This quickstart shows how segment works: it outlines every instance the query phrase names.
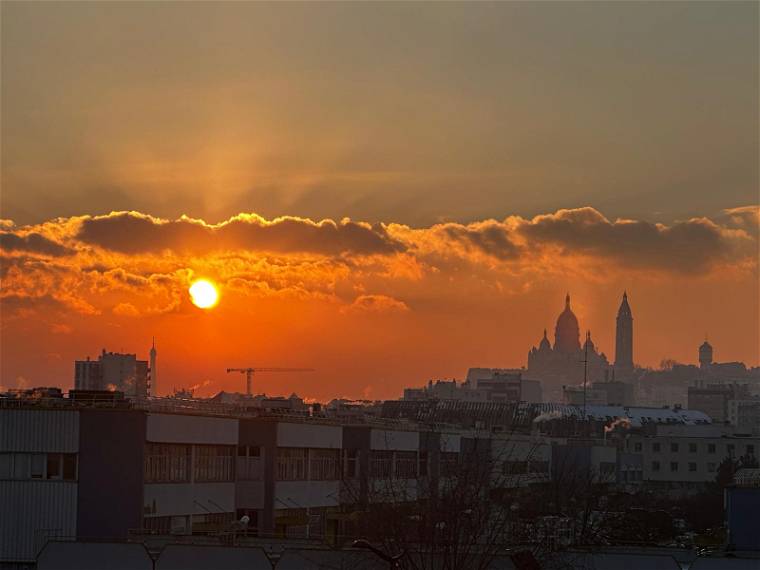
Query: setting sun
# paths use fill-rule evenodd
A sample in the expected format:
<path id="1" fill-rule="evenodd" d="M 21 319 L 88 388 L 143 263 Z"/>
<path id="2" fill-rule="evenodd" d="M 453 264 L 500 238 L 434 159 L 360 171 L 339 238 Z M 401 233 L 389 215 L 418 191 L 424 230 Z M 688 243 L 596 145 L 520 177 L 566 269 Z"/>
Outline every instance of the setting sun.
<path id="1" fill-rule="evenodd" d="M 197 280 L 190 286 L 189 291 L 192 301 L 198 308 L 207 309 L 214 307 L 218 302 L 219 296 L 218 291 L 214 284 L 207 280 Z"/>

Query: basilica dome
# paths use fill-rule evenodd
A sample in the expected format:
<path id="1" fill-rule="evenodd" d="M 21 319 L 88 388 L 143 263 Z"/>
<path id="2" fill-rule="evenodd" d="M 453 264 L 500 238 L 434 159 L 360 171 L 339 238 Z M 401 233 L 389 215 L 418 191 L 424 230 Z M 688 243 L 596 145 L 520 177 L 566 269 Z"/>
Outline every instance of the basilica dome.
<path id="1" fill-rule="evenodd" d="M 577 318 L 570 308 L 570 297 L 568 293 L 566 297 L 566 305 L 564 310 L 558 317 L 555 330 L 555 341 L 554 350 L 556 351 L 568 353 L 580 351 L 579 332 L 579 326 Z"/>

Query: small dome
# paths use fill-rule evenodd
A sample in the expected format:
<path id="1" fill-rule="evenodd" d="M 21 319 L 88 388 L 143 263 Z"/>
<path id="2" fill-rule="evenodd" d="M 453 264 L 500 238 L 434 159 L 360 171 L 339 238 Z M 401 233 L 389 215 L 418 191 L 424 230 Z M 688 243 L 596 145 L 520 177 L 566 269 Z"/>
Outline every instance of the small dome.
<path id="1" fill-rule="evenodd" d="M 547 332 L 545 328 L 542 340 L 540 341 L 539 348 L 542 351 L 551 350 L 551 345 L 547 337 Z"/>
<path id="2" fill-rule="evenodd" d="M 595 351 L 595 346 L 592 340 L 591 339 L 591 335 L 590 331 L 587 331 L 586 339 L 584 344 L 584 348 L 588 348 L 588 351 L 591 352 Z"/>

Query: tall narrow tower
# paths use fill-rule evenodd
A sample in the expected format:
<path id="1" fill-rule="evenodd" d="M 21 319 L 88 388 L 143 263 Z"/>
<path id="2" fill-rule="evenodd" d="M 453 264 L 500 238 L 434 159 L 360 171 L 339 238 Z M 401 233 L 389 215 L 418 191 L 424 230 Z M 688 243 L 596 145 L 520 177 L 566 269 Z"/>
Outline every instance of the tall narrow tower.
<path id="1" fill-rule="evenodd" d="M 155 345 L 155 337 L 153 337 L 152 343 L 152 347 L 149 354 L 149 363 L 150 385 L 148 395 L 157 395 L 156 370 L 156 359 L 157 353 Z"/>
<path id="2" fill-rule="evenodd" d="M 628 303 L 627 292 L 624 292 L 621 304 L 618 311 L 616 322 L 615 362 L 614 366 L 616 379 L 624 379 L 629 376 L 633 371 L 633 319 L 631 309 Z"/>

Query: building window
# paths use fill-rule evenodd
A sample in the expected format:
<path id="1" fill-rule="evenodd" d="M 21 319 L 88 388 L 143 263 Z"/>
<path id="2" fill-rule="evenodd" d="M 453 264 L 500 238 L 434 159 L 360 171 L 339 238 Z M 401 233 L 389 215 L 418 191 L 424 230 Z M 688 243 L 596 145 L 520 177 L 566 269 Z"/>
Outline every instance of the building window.
<path id="1" fill-rule="evenodd" d="M 261 447 L 257 446 L 238 446 L 236 466 L 236 476 L 238 480 L 261 480 L 263 473 L 263 463 L 261 460 Z"/>
<path id="2" fill-rule="evenodd" d="M 54 453 L 48 453 L 47 456 L 47 460 L 46 479 L 61 479 L 61 469 L 62 463 L 60 454 Z"/>
<path id="3" fill-rule="evenodd" d="M 335 480 L 339 479 L 339 458 L 340 450 L 334 449 L 311 449 L 308 451 L 309 459 L 309 480 Z"/>
<path id="4" fill-rule="evenodd" d="M 599 466 L 600 476 L 605 480 L 609 480 L 610 477 L 614 477 L 616 470 L 616 463 L 612 462 L 600 462 Z"/>
<path id="5" fill-rule="evenodd" d="M 169 534 L 171 531 L 171 516 L 161 516 L 157 517 L 144 517 L 143 522 L 143 527 L 147 530 L 152 531 L 158 534 Z"/>
<path id="6" fill-rule="evenodd" d="M 504 473 L 506 475 L 519 475 L 528 473 L 528 461 L 505 461 L 503 465 Z"/>
<path id="7" fill-rule="evenodd" d="M 305 448 L 278 448 L 277 453 L 277 468 L 276 470 L 277 480 L 283 481 L 306 480 L 306 460 L 307 452 Z"/>
<path id="8" fill-rule="evenodd" d="M 660 462 L 658 461 L 653 461 L 652 464 L 652 471 L 656 471 L 654 472 L 660 471 Z"/>
<path id="9" fill-rule="evenodd" d="M 395 477 L 402 479 L 412 479 L 417 478 L 418 474 L 418 464 L 417 452 L 413 451 L 398 451 L 395 455 Z"/>
<path id="10" fill-rule="evenodd" d="M 420 477 L 424 477 L 428 476 L 428 452 L 422 450 L 419 454 L 419 467 L 418 471 Z"/>
<path id="11" fill-rule="evenodd" d="M 678 470 L 679 465 L 678 462 L 671 462 L 670 464 L 670 468 L 671 472 L 677 472 Z"/>
<path id="12" fill-rule="evenodd" d="M 200 482 L 233 481 L 233 446 L 209 445 L 200 445 L 195 447 L 194 480 Z"/>
<path id="13" fill-rule="evenodd" d="M 671 452 L 676 453 L 679 451 L 679 444 L 677 443 L 671 443 Z"/>
<path id="14" fill-rule="evenodd" d="M 746 454 L 749 455 L 754 455 L 755 449 L 754 445 L 748 444 L 750 445 L 746 445 Z"/>
<path id="15" fill-rule="evenodd" d="M 392 466 L 393 452 L 384 450 L 374 450 L 370 452 L 370 463 L 369 467 L 370 473 L 370 477 L 377 478 L 391 478 Z"/>
<path id="16" fill-rule="evenodd" d="M 31 457 L 31 479 L 40 479 L 44 478 L 45 473 L 46 461 L 46 454 L 33 454 Z"/>
<path id="17" fill-rule="evenodd" d="M 190 482 L 191 446 L 187 445 L 150 443 L 146 445 L 144 465 L 145 465 L 144 475 L 146 483 L 171 482 Z"/>
<path id="18" fill-rule="evenodd" d="M 710 463 L 707 463 L 707 471 L 711 473 L 714 473 L 716 470 L 716 463 L 712 462 L 708 462 Z"/>
<path id="19" fill-rule="evenodd" d="M 733 457 L 735 452 L 735 445 L 733 444 L 728 444 L 727 447 L 727 453 L 729 457 Z"/>
<path id="20" fill-rule="evenodd" d="M 459 459 L 459 452 L 440 452 L 440 475 L 444 477 L 450 477 L 455 475 L 458 473 Z"/>
<path id="21" fill-rule="evenodd" d="M 716 454 L 716 444 L 711 443 L 709 444 L 708 445 L 708 453 L 714 454 L 715 452 Z"/>
<path id="22" fill-rule="evenodd" d="M 344 452 L 344 477 L 348 479 L 355 479 L 358 475 L 359 464 L 358 459 L 359 452 L 355 449 L 346 449 Z"/>
<path id="23" fill-rule="evenodd" d="M 642 450 L 642 443 L 640 442 L 636 442 L 634 445 L 634 451 L 637 452 L 641 452 Z"/>
<path id="24" fill-rule="evenodd" d="M 235 513 L 206 513 L 202 514 L 194 514 L 191 518 L 191 526 L 193 534 L 204 534 L 217 533 L 227 530 L 235 519 Z"/>
<path id="25" fill-rule="evenodd" d="M 68 481 L 72 481 L 77 479 L 77 454 L 62 454 L 63 472 L 63 479 Z"/>
<path id="26" fill-rule="evenodd" d="M 18 480 L 39 479 L 75 481 L 77 476 L 76 468 L 77 464 L 77 455 L 61 453 L 36 454 L 20 453 L 1 453 L 0 458 L 0 480 L 14 479 Z"/>
<path id="27" fill-rule="evenodd" d="M 689 472 L 696 472 L 697 470 L 697 464 L 694 462 L 689 462 L 688 466 L 689 470 Z"/>
<path id="28" fill-rule="evenodd" d="M 692 453 L 696 453 L 697 451 L 697 444 L 695 443 L 689 443 L 689 452 Z"/>
<path id="29" fill-rule="evenodd" d="M 661 448 L 661 444 L 659 443 L 653 443 L 652 446 L 653 452 L 660 452 Z"/>
<path id="30" fill-rule="evenodd" d="M 0 453 L 0 480 L 4 480 L 11 479 L 11 475 L 13 468 L 13 455 L 9 453 Z"/>

